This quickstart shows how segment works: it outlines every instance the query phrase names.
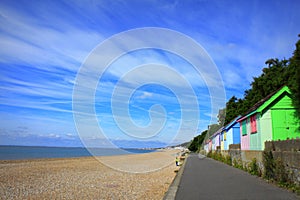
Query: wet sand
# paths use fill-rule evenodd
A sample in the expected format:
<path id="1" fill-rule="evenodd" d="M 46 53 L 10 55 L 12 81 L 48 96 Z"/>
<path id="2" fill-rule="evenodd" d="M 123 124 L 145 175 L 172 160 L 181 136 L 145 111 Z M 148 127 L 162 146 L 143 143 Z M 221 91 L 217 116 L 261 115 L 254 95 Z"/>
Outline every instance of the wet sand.
<path id="1" fill-rule="evenodd" d="M 3 199 L 162 199 L 164 195 L 175 176 L 174 170 L 177 169 L 174 162 L 176 151 L 172 151 L 156 152 L 144 154 L 114 156 L 100 157 L 67 158 L 59 159 L 22 160 L 14 161 L 0 161 L 0 198 Z"/>

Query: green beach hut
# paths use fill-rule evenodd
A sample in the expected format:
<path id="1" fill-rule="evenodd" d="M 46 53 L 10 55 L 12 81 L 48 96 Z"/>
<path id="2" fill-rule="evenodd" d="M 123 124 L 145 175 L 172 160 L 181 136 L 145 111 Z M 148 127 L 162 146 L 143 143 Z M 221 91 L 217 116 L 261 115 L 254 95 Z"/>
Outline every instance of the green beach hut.
<path id="1" fill-rule="evenodd" d="M 298 129 L 300 122 L 294 115 L 295 109 L 292 105 L 291 92 L 286 85 L 277 91 L 269 95 L 257 103 L 250 109 L 246 115 L 239 119 L 241 130 L 241 150 L 264 150 L 264 142 L 274 140 L 283 140 L 295 138 L 300 138 L 300 133 Z"/>

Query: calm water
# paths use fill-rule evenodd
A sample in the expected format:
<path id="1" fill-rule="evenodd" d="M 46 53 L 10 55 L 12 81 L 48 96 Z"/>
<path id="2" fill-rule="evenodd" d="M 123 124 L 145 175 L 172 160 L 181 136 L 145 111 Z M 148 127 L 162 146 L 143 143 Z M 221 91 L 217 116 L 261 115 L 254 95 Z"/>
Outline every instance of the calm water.
<path id="1" fill-rule="evenodd" d="M 0 160 L 12 160 L 27 159 L 50 158 L 62 158 L 81 157 L 92 156 L 90 152 L 86 148 L 68 147 L 39 147 L 19 146 L 0 146 Z M 94 155 L 101 156 L 121 155 L 126 154 L 132 154 L 147 153 L 155 151 L 153 150 L 131 149 L 103 149 L 97 148 L 99 149 L 92 149 Z"/>

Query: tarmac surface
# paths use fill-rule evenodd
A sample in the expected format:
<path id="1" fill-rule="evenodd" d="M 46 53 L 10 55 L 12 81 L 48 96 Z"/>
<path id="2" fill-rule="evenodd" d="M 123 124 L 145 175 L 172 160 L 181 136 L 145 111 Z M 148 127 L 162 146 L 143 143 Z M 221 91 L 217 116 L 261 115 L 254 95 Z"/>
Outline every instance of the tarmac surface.
<path id="1" fill-rule="evenodd" d="M 207 200 L 259 200 L 299 200 L 300 197 L 293 193 L 268 183 L 260 178 L 249 174 L 248 173 L 225 164 L 197 154 L 192 154 L 187 158 L 180 180 L 178 183 L 175 199 L 178 200 L 196 200 L 200 199 Z"/>

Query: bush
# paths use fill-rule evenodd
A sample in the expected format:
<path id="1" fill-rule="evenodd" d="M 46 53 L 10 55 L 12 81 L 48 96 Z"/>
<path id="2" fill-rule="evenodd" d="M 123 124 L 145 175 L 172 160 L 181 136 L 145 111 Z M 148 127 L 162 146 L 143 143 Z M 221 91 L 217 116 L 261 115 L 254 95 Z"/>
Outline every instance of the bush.
<path id="1" fill-rule="evenodd" d="M 210 158 L 212 158 L 212 151 L 209 151 L 206 156 Z"/>
<path id="2" fill-rule="evenodd" d="M 233 166 L 239 169 L 244 170 L 244 168 L 243 164 L 241 160 L 238 160 L 234 159 L 233 162 Z"/>
<path id="3" fill-rule="evenodd" d="M 219 152 L 215 152 L 215 159 L 219 161 L 223 162 L 223 157 L 221 153 Z"/>
<path id="4" fill-rule="evenodd" d="M 261 176 L 261 172 L 257 163 L 256 157 L 255 159 L 254 157 L 250 163 L 249 162 L 248 168 L 248 172 L 253 175 L 260 176 Z"/>
<path id="5" fill-rule="evenodd" d="M 290 182 L 289 179 L 288 174 L 282 161 L 279 157 L 275 162 L 274 176 L 275 182 L 276 180 L 279 184 L 283 185 L 281 184 L 288 184 Z"/>
<path id="6" fill-rule="evenodd" d="M 277 182 L 279 186 L 281 186 L 289 189 L 298 194 L 300 194 L 300 186 L 293 183 L 293 182 L 289 176 L 289 175 L 284 165 L 283 161 L 279 158 L 276 161 L 274 158 L 271 151 L 268 152 L 264 151 L 263 156 L 264 172 L 263 177 L 269 180 L 271 180 Z"/>
<path id="7" fill-rule="evenodd" d="M 269 180 L 273 180 L 275 175 L 274 171 L 275 167 L 275 164 L 272 152 L 270 151 L 264 151 L 263 154 L 263 159 L 264 171 L 263 176 L 264 178 Z"/>
<path id="8" fill-rule="evenodd" d="M 225 156 L 225 160 L 224 158 L 225 161 L 223 161 L 227 164 L 231 166 L 232 164 L 232 159 L 230 155 Z"/>

